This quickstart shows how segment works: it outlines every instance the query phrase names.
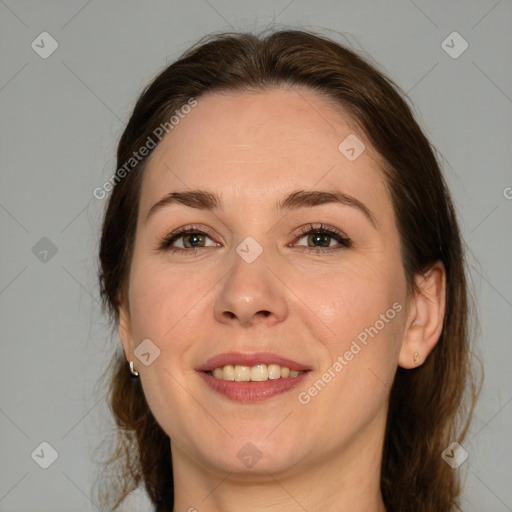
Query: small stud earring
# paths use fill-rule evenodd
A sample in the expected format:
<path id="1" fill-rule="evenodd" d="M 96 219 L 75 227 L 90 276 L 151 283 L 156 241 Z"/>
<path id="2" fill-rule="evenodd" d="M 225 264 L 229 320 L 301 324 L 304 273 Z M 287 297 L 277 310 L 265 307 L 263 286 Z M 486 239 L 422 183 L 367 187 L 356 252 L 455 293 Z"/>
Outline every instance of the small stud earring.
<path id="1" fill-rule="evenodd" d="M 418 363 L 418 361 L 419 353 L 417 352 L 414 353 L 413 361 L 416 366 Z"/>
<path id="2" fill-rule="evenodd" d="M 129 369 L 132 375 L 132 376 L 137 377 L 139 376 L 139 372 L 135 370 L 134 371 L 133 361 L 129 361 Z"/>

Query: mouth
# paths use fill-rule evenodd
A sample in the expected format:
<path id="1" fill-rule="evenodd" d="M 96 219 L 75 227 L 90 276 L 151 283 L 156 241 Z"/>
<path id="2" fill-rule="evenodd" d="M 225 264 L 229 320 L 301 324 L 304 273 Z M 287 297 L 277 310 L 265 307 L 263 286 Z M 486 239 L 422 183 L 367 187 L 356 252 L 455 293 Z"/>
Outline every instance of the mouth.
<path id="1" fill-rule="evenodd" d="M 291 390 L 299 384 L 311 369 L 301 363 L 273 354 L 255 354 L 225 353 L 211 358 L 201 367 L 196 369 L 203 380 L 214 392 L 218 393 L 231 400 L 247 402 L 264 400 Z"/>

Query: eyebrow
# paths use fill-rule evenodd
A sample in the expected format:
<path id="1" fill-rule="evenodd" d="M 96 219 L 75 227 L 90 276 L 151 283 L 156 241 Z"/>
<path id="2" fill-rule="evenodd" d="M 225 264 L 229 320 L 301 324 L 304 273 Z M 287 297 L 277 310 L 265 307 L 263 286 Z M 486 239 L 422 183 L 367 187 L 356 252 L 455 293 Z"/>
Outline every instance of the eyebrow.
<path id="1" fill-rule="evenodd" d="M 375 227 L 379 226 L 374 216 L 367 206 L 359 200 L 347 194 L 338 191 L 298 190 L 291 193 L 283 200 L 278 202 L 276 206 L 280 210 L 293 210 L 306 207 L 312 207 L 324 204 L 330 204 L 334 203 L 352 207 L 360 211 L 371 223 Z M 179 204 L 197 209 L 206 210 L 217 210 L 221 205 L 221 201 L 218 195 L 207 191 L 199 190 L 194 190 L 183 192 L 170 192 L 161 199 L 150 208 L 146 216 L 145 223 L 158 211 L 167 206 L 174 204 Z"/>

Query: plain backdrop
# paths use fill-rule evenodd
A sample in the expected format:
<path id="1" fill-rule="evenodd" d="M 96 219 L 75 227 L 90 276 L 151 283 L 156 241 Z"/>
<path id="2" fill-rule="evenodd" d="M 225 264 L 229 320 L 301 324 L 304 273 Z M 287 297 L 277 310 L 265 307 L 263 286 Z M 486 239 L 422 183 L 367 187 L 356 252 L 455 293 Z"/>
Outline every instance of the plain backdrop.
<path id="1" fill-rule="evenodd" d="M 470 456 L 460 468 L 465 481 L 464 511 L 506 512 L 512 510 L 511 376 L 512 286 L 512 229 L 512 2 L 508 0 L 451 1 L 271 0 L 111 1 L 89 0 L 56 1 L 0 0 L 0 319 L 1 344 L 0 361 L 0 511 L 61 512 L 98 510 L 90 490 L 99 466 L 95 461 L 98 446 L 113 427 L 102 392 L 94 387 L 114 351 L 120 347 L 100 309 L 96 270 L 99 229 L 105 201 L 93 198 L 93 191 L 115 172 L 115 148 L 138 94 L 151 78 L 204 34 L 229 30 L 257 31 L 274 26 L 313 29 L 348 45 L 371 58 L 409 94 L 421 125 L 443 156 L 443 166 L 459 213 L 480 321 L 476 343 L 487 373 L 471 433 L 463 446 Z M 143 493 L 136 493 L 124 510 L 151 510 Z M 46 470 L 40 466 L 55 459 Z"/>

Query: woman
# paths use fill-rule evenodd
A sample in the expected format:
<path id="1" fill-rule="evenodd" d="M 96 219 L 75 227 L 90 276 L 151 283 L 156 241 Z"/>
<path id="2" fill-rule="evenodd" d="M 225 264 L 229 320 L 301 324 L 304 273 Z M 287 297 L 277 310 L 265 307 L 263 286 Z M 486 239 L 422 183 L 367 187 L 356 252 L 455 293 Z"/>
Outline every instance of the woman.
<path id="1" fill-rule="evenodd" d="M 122 349 L 114 357 L 110 378 L 110 404 L 119 429 L 116 449 L 106 466 L 114 477 L 106 480 L 101 502 L 113 509 L 142 482 L 157 511 L 307 510 L 312 511 L 450 511 L 459 508 L 459 475 L 441 455 L 452 441 L 463 441 L 477 394 L 469 356 L 467 296 L 462 244 L 452 203 L 433 151 L 394 84 L 351 51 L 326 38 L 303 31 L 281 31 L 269 35 L 225 34 L 205 38 L 159 75 L 141 95 L 118 145 L 117 169 L 105 190 L 113 189 L 106 209 L 100 248 L 102 298 L 118 328 Z"/>

